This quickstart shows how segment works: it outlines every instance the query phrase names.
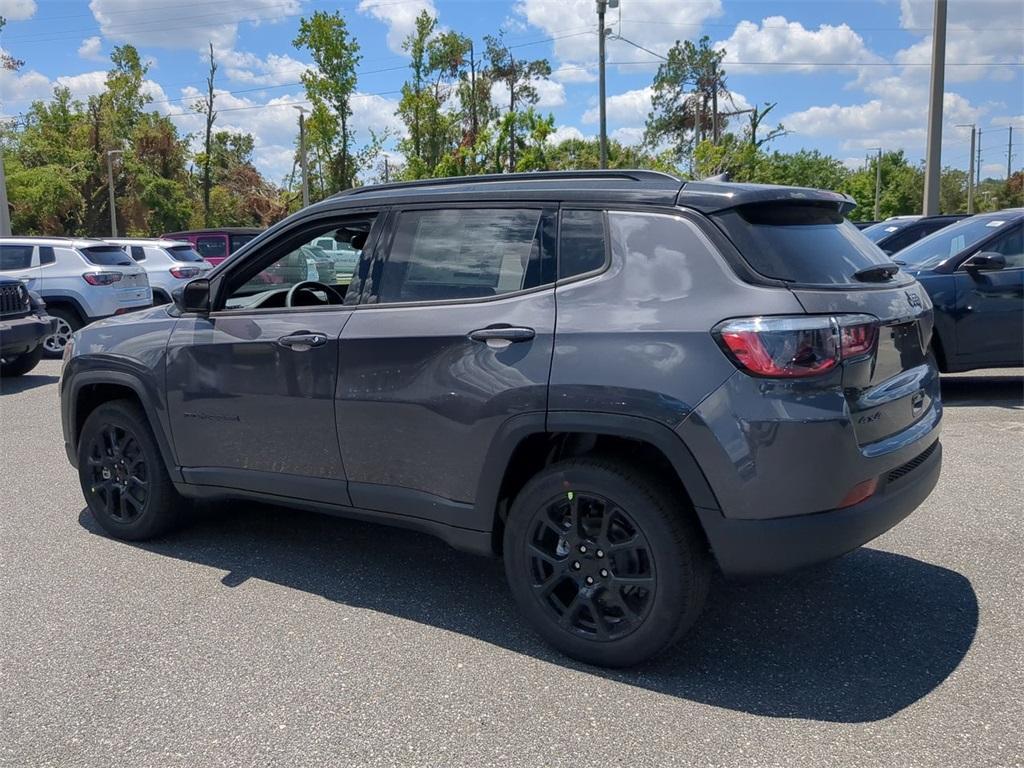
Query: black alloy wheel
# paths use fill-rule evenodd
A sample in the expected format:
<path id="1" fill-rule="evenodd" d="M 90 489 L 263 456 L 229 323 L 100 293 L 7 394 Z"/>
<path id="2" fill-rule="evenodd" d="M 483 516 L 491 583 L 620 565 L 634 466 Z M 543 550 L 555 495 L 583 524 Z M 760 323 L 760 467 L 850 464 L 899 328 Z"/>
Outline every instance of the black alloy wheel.
<path id="1" fill-rule="evenodd" d="M 87 455 L 90 489 L 96 500 L 113 520 L 125 524 L 133 522 L 144 512 L 149 495 L 149 479 L 150 473 L 145 456 L 136 438 L 127 429 L 111 424 L 106 424 L 90 438 Z"/>
<path id="2" fill-rule="evenodd" d="M 609 499 L 593 493 L 568 491 L 548 504 L 544 513 L 536 518 L 528 549 L 534 595 L 553 620 L 566 630 L 599 641 L 617 640 L 635 630 L 648 615 L 657 587 L 657 575 L 651 548 L 644 534 L 628 512 Z"/>

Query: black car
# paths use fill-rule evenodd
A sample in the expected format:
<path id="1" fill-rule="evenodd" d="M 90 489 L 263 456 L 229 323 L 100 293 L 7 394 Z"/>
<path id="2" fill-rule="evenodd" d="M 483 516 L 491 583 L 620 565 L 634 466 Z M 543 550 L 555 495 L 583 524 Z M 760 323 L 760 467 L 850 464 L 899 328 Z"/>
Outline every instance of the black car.
<path id="1" fill-rule="evenodd" d="M 45 314 L 45 304 L 39 296 L 31 292 L 18 280 L 0 278 L 0 377 L 12 377 L 24 375 L 36 367 L 43 355 L 43 341 L 55 331 L 54 320 Z"/>
<path id="2" fill-rule="evenodd" d="M 91 325 L 74 336 L 60 383 L 65 446 L 91 512 L 110 536 L 141 540 L 171 530 L 190 499 L 235 498 L 260 500 L 389 523 L 435 534 L 461 550 L 503 558 L 509 586 L 527 621 L 554 646 L 579 659 L 606 665 L 631 665 L 674 644 L 698 618 L 714 565 L 733 577 L 779 572 L 838 556 L 883 533 L 913 511 L 933 489 L 941 467 L 939 374 L 927 352 L 933 313 L 925 291 L 845 220 L 852 199 L 817 189 L 686 181 L 646 170 L 467 177 L 358 188 L 308 207 L 268 230 L 208 275 L 188 283 L 173 305 Z M 303 246 L 327 238 L 349 243 L 360 254 L 350 282 L 331 285 L 299 275 L 294 282 L 269 286 L 256 279 Z"/>
<path id="3" fill-rule="evenodd" d="M 966 218 L 966 214 L 954 214 L 950 215 L 920 216 L 899 216 L 877 223 L 863 229 L 863 234 L 889 255 L 895 254 L 912 244 L 937 231 Z"/>

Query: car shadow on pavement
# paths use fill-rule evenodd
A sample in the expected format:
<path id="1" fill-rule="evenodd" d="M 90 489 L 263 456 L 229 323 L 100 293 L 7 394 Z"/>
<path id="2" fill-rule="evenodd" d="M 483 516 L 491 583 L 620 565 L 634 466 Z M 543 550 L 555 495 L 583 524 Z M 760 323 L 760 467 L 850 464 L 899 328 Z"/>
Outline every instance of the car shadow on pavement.
<path id="1" fill-rule="evenodd" d="M 867 722 L 889 717 L 930 693 L 956 669 L 972 643 L 978 620 L 978 604 L 970 582 L 958 573 L 900 555 L 865 548 L 829 564 L 795 574 L 742 584 L 715 579 L 705 613 L 695 629 L 674 651 L 634 669 L 609 671 L 577 663 L 550 649 L 522 623 L 505 584 L 501 561 L 463 554 L 424 534 L 327 516 L 242 503 L 216 505 L 180 533 L 146 544 L 124 544 L 224 571 L 221 582 L 230 589 L 254 578 L 317 595 L 335 602 L 389 614 L 469 636 L 539 659 L 659 693 L 758 715 L 838 722 Z M 81 511 L 80 524 L 92 533 L 103 535 L 88 510 Z"/>
<path id="2" fill-rule="evenodd" d="M 968 406 L 999 407 L 1024 411 L 1024 376 L 1002 375 L 961 376 L 942 376 L 941 381 L 941 392 L 944 405 L 953 407 Z"/>
<path id="3" fill-rule="evenodd" d="M 0 378 L 0 395 L 17 394 L 32 389 L 56 383 L 60 378 L 54 375 L 38 374 L 26 374 L 18 377 L 8 377 Z"/>

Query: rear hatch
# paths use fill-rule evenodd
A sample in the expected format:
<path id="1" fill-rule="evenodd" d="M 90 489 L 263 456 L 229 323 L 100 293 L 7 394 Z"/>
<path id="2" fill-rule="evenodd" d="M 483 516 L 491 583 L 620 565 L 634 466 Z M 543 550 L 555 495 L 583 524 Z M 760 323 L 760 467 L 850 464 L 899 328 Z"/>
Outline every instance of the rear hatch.
<path id="1" fill-rule="evenodd" d="M 115 245 L 96 245 L 79 249 L 85 260 L 99 272 L 119 272 L 122 278 L 110 284 L 114 290 L 120 304 L 124 306 L 137 306 L 146 305 L 152 302 L 152 296 L 147 275 L 144 268 L 138 264 L 121 248 Z"/>
<path id="2" fill-rule="evenodd" d="M 864 448 L 909 428 L 931 412 L 932 399 L 937 395 L 937 371 L 927 355 L 933 328 L 932 306 L 926 293 L 912 277 L 898 271 L 896 265 L 844 217 L 843 206 L 832 203 L 796 203 L 788 201 L 741 206 L 714 214 L 712 218 L 725 231 L 750 267 L 765 278 L 786 284 L 809 314 L 836 316 L 841 327 L 867 316 L 876 319 L 877 339 L 874 352 L 843 361 L 842 385 L 859 444 Z"/>

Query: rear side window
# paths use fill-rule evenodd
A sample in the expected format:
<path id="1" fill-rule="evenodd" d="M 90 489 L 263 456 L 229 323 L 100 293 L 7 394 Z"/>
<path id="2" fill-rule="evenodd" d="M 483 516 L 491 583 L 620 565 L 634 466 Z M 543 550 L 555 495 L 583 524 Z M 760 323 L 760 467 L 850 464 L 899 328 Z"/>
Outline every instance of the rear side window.
<path id="1" fill-rule="evenodd" d="M 181 245 L 183 246 L 172 246 L 164 249 L 172 259 L 181 262 L 200 262 L 204 259 L 189 246 Z"/>
<path id="2" fill-rule="evenodd" d="M 39 253 L 40 265 L 48 265 L 56 262 L 56 256 L 53 247 L 49 246 L 40 246 Z"/>
<path id="3" fill-rule="evenodd" d="M 139 262 L 145 261 L 146 257 L 144 248 L 141 246 L 134 245 L 130 247 L 130 254 L 134 261 Z"/>
<path id="4" fill-rule="evenodd" d="M 229 236 L 230 246 L 230 252 L 233 253 L 256 237 L 256 234 L 233 234 Z"/>
<path id="5" fill-rule="evenodd" d="M 228 255 L 227 248 L 227 241 L 226 237 L 219 235 L 213 236 L 199 236 L 196 240 L 196 250 L 202 257 L 207 258 L 213 257 L 218 258 L 226 257 Z"/>
<path id="6" fill-rule="evenodd" d="M 606 260 L 606 250 L 605 219 L 603 211 L 591 210 L 566 210 L 562 212 L 560 232 L 558 278 L 563 279 L 593 271 L 603 267 Z"/>
<path id="7" fill-rule="evenodd" d="M 403 212 L 398 216 L 391 248 L 377 283 L 378 302 L 428 301 L 492 297 L 540 285 L 540 209 L 447 209 Z"/>
<path id="8" fill-rule="evenodd" d="M 835 209 L 819 206 L 782 203 L 741 206 L 713 216 L 736 246 L 742 256 L 755 271 L 767 277 L 800 284 L 861 284 L 853 276 L 857 271 L 877 265 L 892 264 L 888 257 Z"/>
<path id="9" fill-rule="evenodd" d="M 31 266 L 33 246 L 29 245 L 0 245 L 0 270 L 16 270 L 29 268 Z"/>
<path id="10" fill-rule="evenodd" d="M 119 247 L 111 245 L 112 246 L 100 246 L 88 247 L 79 249 L 80 253 L 84 256 L 86 260 L 92 264 L 102 266 L 124 266 L 131 265 L 132 261 L 126 252 Z"/>

